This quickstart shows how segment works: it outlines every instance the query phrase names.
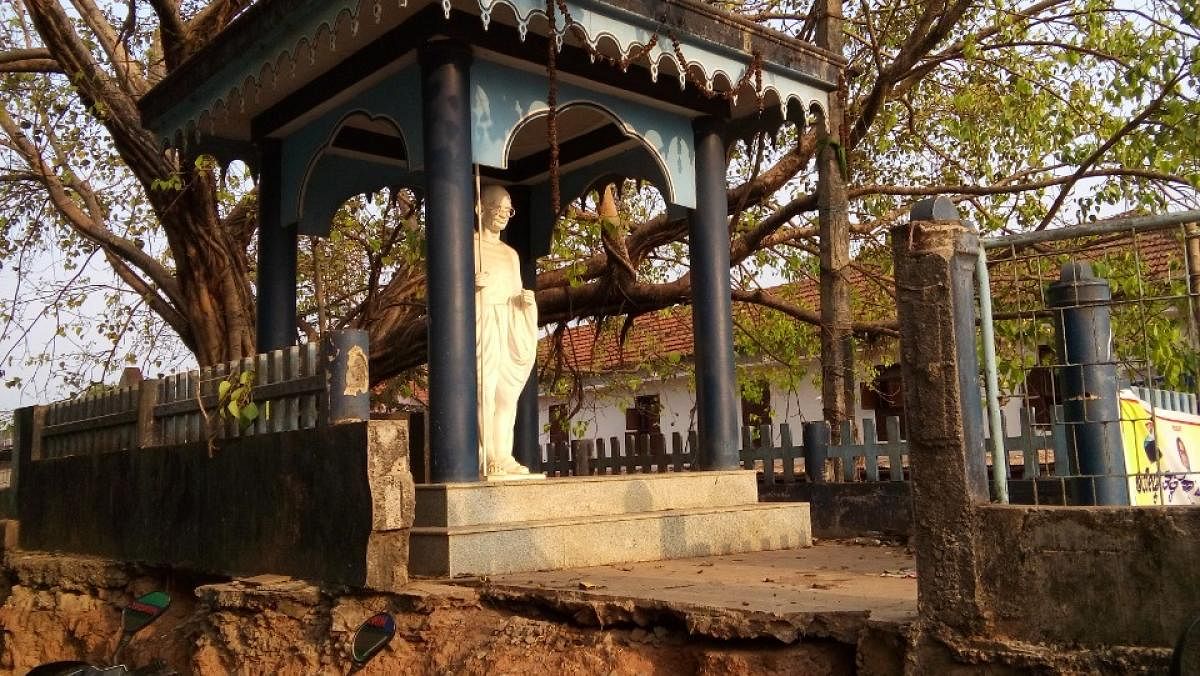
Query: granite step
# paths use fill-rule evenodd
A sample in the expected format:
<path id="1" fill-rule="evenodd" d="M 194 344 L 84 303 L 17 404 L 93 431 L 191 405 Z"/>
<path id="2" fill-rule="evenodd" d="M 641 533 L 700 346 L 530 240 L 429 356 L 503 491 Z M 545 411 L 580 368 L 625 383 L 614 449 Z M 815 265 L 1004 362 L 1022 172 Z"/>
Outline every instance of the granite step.
<path id="1" fill-rule="evenodd" d="M 411 532 L 409 573 L 420 577 L 453 577 L 465 575 L 486 575 L 782 549 L 811 546 L 811 524 L 808 503 L 757 503 L 741 505 L 660 510 L 633 513 L 580 516 L 464 526 L 414 527 Z"/>
<path id="2" fill-rule="evenodd" d="M 520 480 L 514 481 L 416 485 L 415 527 L 454 527 L 631 514 L 669 510 L 724 507 L 758 504 L 756 472 L 744 470 L 729 470 Z"/>

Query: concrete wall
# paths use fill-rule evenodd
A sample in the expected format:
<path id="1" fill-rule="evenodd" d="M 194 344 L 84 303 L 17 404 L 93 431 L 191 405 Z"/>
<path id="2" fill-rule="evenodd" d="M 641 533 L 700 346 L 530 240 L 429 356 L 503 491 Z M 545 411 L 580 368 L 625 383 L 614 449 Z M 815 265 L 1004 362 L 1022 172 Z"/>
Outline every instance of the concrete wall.
<path id="1" fill-rule="evenodd" d="M 1062 507 L 1058 508 L 987 505 L 978 507 L 979 525 L 977 540 L 982 568 L 980 593 L 993 618 L 995 634 L 1033 643 L 1147 646 L 1172 646 L 1188 620 L 1200 613 L 1200 507 L 1133 508 Z"/>
<path id="2" fill-rule="evenodd" d="M 379 421 L 229 440 L 210 452 L 205 443 L 43 460 L 21 466 L 18 505 L 22 549 L 72 552 L 222 574 L 274 573 L 349 585 L 389 589 L 406 582 L 408 530 L 412 520 L 413 486 L 408 467 L 406 426 L 403 421 Z"/>
<path id="3" fill-rule="evenodd" d="M 766 502 L 809 502 L 813 536 L 820 538 L 844 538 L 861 536 L 872 533 L 908 538 L 913 530 L 911 483 L 905 482 L 847 482 L 813 483 L 799 481 L 793 484 L 759 484 L 759 500 Z"/>

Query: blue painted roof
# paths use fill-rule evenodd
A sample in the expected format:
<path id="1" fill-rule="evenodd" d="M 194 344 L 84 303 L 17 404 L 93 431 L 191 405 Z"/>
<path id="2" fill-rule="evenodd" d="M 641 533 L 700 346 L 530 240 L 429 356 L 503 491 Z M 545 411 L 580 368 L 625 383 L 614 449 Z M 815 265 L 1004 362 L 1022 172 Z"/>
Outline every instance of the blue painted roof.
<path id="1" fill-rule="evenodd" d="M 169 143 L 193 135 L 233 142 L 251 140 L 253 120 L 297 91 L 365 50 L 392 51 L 397 61 L 421 41 L 469 20 L 485 31 L 515 30 L 523 43 L 527 35 L 551 36 L 559 43 L 584 49 L 596 59 L 595 68 L 617 68 L 611 62 L 629 60 L 629 77 L 673 78 L 681 89 L 727 95 L 732 117 L 758 110 L 758 106 L 823 105 L 843 62 L 838 56 L 692 0 L 565 0 L 570 23 L 562 15 L 556 17 L 556 31 L 551 31 L 542 0 L 259 0 L 205 47 L 159 82 L 139 103 L 144 122 Z M 537 64 L 546 54 L 531 49 L 526 59 Z M 365 87 L 376 72 L 363 73 Z M 746 74 L 761 63 L 761 72 Z"/>

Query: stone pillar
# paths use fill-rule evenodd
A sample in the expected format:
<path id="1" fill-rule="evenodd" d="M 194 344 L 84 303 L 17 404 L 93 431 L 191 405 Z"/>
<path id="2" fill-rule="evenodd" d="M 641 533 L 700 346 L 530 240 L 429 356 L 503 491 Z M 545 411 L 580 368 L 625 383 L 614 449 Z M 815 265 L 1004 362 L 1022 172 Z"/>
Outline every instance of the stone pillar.
<path id="1" fill-rule="evenodd" d="M 977 634 L 985 620 L 979 592 L 981 566 L 976 545 L 978 522 L 975 506 L 988 500 L 982 429 L 982 411 L 975 344 L 973 281 L 979 243 L 976 233 L 960 221 L 955 207 L 946 197 L 922 201 L 912 208 L 911 223 L 892 229 L 901 348 L 901 360 L 912 479 L 916 555 L 918 570 L 918 601 L 922 622 L 933 622 L 967 635 Z"/>
<path id="2" fill-rule="evenodd" d="M 297 225 L 281 223 L 280 205 L 282 188 L 281 165 L 281 149 L 279 140 L 267 138 L 260 141 L 261 157 L 261 169 L 259 187 L 259 241 L 258 245 L 256 351 L 262 353 L 295 345 L 297 336 Z"/>
<path id="3" fill-rule="evenodd" d="M 474 182 L 472 167 L 470 97 L 469 92 L 471 54 L 469 48 L 457 42 L 447 40 L 428 43 L 419 48 L 422 83 L 427 247 L 430 471 L 432 483 L 478 481 L 477 367 L 475 353 L 475 317 L 473 256 Z"/>
<path id="4" fill-rule="evenodd" d="M 730 469 L 739 467 L 739 440 L 736 405 L 739 400 L 734 367 L 730 278 L 727 188 L 726 183 L 727 161 L 722 122 L 713 118 L 703 118 L 695 122 L 697 208 L 690 214 L 689 241 L 691 264 L 692 299 L 698 414 L 699 462 L 701 469 Z"/>
<path id="5" fill-rule="evenodd" d="M 1068 447 L 1081 475 L 1095 477 L 1080 482 L 1078 499 L 1081 504 L 1129 505 L 1129 493 L 1120 423 L 1116 365 L 1113 357 L 1110 315 L 1111 290 L 1107 280 L 1096 278 L 1088 262 L 1071 262 L 1063 266 L 1059 281 L 1050 285 L 1046 303 L 1056 311 L 1057 354 L 1061 355 L 1063 365 L 1059 380 L 1061 388 Z"/>
<path id="6" fill-rule="evenodd" d="M 539 445 L 540 424 L 538 403 L 537 366 L 536 362 L 518 402 L 514 436 L 514 458 L 533 472 L 539 472 L 541 468 L 541 451 Z M 502 234 L 506 242 L 516 250 L 519 255 L 523 288 L 536 290 L 536 273 L 537 261 L 533 253 L 531 200 L 527 189 L 514 186 L 508 188 L 516 214 Z"/>

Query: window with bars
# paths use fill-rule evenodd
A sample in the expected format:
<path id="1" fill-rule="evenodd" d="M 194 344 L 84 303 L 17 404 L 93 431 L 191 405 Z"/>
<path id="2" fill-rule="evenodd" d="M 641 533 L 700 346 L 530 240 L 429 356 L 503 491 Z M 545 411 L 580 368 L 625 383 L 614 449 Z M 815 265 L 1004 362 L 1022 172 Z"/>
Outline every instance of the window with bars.
<path id="1" fill-rule="evenodd" d="M 899 364 L 892 365 L 876 367 L 876 376 L 871 383 L 860 383 L 860 397 L 863 409 L 874 410 L 876 430 L 879 441 L 890 441 L 886 421 L 890 417 L 899 417 L 901 437 L 906 438 L 903 396 L 903 386 Z"/>
<path id="2" fill-rule="evenodd" d="M 657 394 L 638 395 L 632 408 L 626 409 L 626 432 L 636 434 L 646 433 L 651 434 L 656 434 L 660 432 L 660 400 Z"/>

